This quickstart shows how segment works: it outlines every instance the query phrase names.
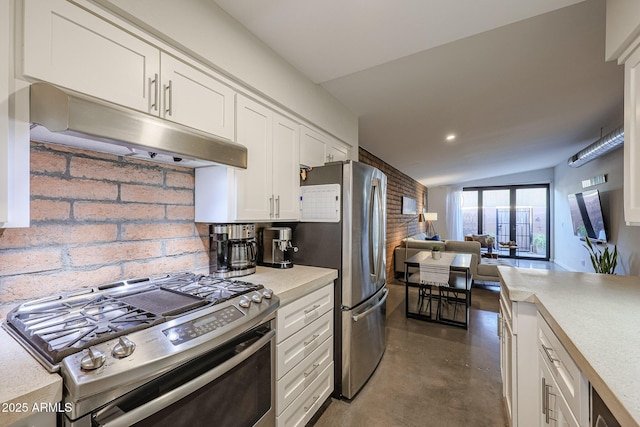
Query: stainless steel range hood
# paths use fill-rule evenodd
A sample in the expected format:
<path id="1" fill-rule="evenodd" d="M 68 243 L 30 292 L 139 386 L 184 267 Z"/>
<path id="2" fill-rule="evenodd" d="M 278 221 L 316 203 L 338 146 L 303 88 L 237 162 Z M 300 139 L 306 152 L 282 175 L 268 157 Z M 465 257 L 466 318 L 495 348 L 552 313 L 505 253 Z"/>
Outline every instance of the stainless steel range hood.
<path id="1" fill-rule="evenodd" d="M 189 167 L 207 166 L 217 164 L 243 168 L 247 168 L 247 151 L 246 147 L 188 127 L 157 117 L 86 96 L 45 83 L 33 83 L 30 88 L 30 120 L 32 124 L 31 135 L 32 140 L 75 146 L 86 149 L 168 163 L 173 163 Z"/>

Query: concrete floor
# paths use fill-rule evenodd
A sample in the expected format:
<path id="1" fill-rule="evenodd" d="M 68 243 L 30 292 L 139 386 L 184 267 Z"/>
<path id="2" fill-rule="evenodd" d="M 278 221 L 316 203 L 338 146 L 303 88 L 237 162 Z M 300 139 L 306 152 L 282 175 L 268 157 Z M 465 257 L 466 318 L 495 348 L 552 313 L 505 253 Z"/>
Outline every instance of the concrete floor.
<path id="1" fill-rule="evenodd" d="M 338 426 L 368 427 L 381 426 L 424 427 L 435 426 L 442 427 L 451 426 L 498 427 L 507 425 L 502 402 L 499 354 L 499 340 L 497 336 L 497 314 L 499 307 L 499 287 L 489 283 L 484 286 L 480 284 L 472 289 L 472 301 L 469 330 L 406 318 L 404 304 L 405 293 L 404 286 L 399 280 L 389 284 L 390 294 L 387 300 L 387 348 L 377 370 L 356 397 L 350 402 L 333 399 L 313 425 L 317 427 Z M 551 263 L 538 261 L 518 261 L 518 267 L 551 269 L 556 267 Z"/>

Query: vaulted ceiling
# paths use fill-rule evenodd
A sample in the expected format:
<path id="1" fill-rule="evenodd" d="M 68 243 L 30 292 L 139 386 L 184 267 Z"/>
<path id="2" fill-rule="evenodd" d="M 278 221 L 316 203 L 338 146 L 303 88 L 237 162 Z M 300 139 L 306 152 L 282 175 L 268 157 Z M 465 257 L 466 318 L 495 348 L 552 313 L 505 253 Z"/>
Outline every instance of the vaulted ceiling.
<path id="1" fill-rule="evenodd" d="M 452 184 L 555 166 L 623 122 L 623 67 L 604 60 L 605 28 L 605 0 L 485 0 L 481 2 L 474 0 L 349 0 L 214 0 L 217 4 L 309 78 L 325 88 L 359 117 L 359 145 L 427 186 Z M 455 134 L 455 139 L 447 142 L 446 135 Z"/>

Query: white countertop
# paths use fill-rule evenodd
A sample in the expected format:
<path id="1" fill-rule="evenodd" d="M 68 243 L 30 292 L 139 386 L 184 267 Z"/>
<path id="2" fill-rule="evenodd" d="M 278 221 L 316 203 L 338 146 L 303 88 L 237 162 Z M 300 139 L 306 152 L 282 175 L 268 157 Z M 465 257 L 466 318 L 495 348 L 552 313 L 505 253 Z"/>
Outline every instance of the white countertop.
<path id="1" fill-rule="evenodd" d="M 30 355 L 25 351 L 23 347 L 4 330 L 0 328 L 0 405 L 0 426 L 6 426 L 30 415 L 34 404 L 59 402 L 62 398 L 62 378 L 57 374 L 52 374 L 47 371 Z M 25 407 L 29 412 L 24 412 Z"/>
<path id="2" fill-rule="evenodd" d="M 294 268 L 284 269 L 280 269 L 258 266 L 256 273 L 251 275 L 242 277 L 238 279 L 254 283 L 259 283 L 272 290 L 280 299 L 280 305 L 281 307 L 297 299 L 302 296 L 314 291 L 333 281 L 337 278 L 337 270 L 299 265 L 294 265 Z"/>
<path id="3" fill-rule="evenodd" d="M 0 328 L 0 426 L 5 426 L 29 416 L 34 404 L 59 402 L 62 398 L 62 378 L 57 374 L 52 374 L 48 372 L 14 339 L 5 331 Z M 337 270 L 296 265 L 289 269 L 277 269 L 258 266 L 256 274 L 237 278 L 245 281 L 262 284 L 266 287 L 272 289 L 279 298 L 282 306 L 331 282 L 337 278 Z M 29 408 L 29 412 L 14 411 L 15 405 L 4 405 L 8 403 L 21 404 L 20 409 L 25 405 Z M 3 408 L 12 410 L 3 411 Z M 1 316 L 0 320 L 5 321 Z"/>
<path id="4" fill-rule="evenodd" d="M 601 396 L 609 408 L 622 425 L 640 425 L 640 277 L 503 267 L 497 268 L 511 300 L 534 303 L 579 367 Z"/>

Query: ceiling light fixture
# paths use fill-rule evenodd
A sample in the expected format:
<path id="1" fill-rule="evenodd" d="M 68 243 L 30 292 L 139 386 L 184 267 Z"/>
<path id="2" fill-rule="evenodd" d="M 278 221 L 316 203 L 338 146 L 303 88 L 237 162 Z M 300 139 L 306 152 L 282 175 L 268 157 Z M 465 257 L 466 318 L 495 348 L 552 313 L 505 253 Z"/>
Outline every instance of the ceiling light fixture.
<path id="1" fill-rule="evenodd" d="M 457 137 L 453 134 L 450 134 L 446 136 L 446 140 L 449 141 L 451 141 L 455 139 Z"/>
<path id="2" fill-rule="evenodd" d="M 568 159 L 568 165 L 572 167 L 578 167 L 619 147 L 624 143 L 624 126 L 621 126 L 612 132 L 604 136 L 599 139 Z"/>

